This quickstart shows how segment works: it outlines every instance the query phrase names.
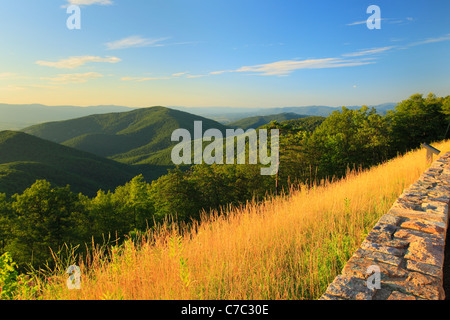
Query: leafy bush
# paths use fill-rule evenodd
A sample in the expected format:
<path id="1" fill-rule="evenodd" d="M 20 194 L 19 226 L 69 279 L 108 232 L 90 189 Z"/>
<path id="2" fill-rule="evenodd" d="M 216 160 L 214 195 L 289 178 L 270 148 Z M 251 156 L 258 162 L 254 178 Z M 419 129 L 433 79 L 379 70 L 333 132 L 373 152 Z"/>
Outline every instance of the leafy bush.
<path id="1" fill-rule="evenodd" d="M 16 269 L 17 265 L 13 261 L 11 255 L 7 252 L 0 256 L 0 300 L 8 300 L 12 298 L 18 286 L 18 273 Z"/>

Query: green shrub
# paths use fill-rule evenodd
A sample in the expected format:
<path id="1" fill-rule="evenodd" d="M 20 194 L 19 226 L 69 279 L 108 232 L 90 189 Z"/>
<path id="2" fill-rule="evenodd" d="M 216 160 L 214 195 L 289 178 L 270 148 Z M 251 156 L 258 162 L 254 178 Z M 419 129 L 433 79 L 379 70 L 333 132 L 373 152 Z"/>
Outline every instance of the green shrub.
<path id="1" fill-rule="evenodd" d="M 13 261 L 9 253 L 7 252 L 0 256 L 0 300 L 8 300 L 12 298 L 18 286 L 18 278 L 17 265 Z"/>

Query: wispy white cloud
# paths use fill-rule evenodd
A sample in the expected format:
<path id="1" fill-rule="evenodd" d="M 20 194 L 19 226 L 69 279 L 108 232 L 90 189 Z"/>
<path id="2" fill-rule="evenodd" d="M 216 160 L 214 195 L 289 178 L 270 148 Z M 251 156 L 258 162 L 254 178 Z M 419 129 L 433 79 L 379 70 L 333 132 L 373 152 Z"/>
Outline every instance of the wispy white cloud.
<path id="1" fill-rule="evenodd" d="M 124 38 L 113 42 L 109 42 L 105 44 L 108 50 L 116 50 L 129 48 L 142 47 L 161 47 L 166 45 L 160 42 L 170 39 L 168 37 L 160 38 L 144 38 L 141 36 L 129 36 L 131 37 Z"/>
<path id="2" fill-rule="evenodd" d="M 67 0 L 68 4 L 64 7 L 66 7 L 69 5 L 87 6 L 92 5 L 111 5 L 114 3 L 110 0 Z"/>
<path id="3" fill-rule="evenodd" d="M 211 75 L 217 75 L 232 72 L 245 72 L 263 75 L 286 76 L 297 70 L 306 69 L 319 69 L 336 68 L 362 66 L 376 63 L 375 57 L 370 57 L 370 56 L 388 51 L 394 48 L 394 46 L 387 46 L 389 47 L 374 48 L 362 50 L 355 52 L 344 54 L 339 57 L 316 59 L 309 59 L 303 60 L 295 59 L 278 61 L 270 63 L 251 66 L 244 66 L 240 68 L 232 70 L 227 70 L 215 71 L 208 73 Z"/>
<path id="4" fill-rule="evenodd" d="M 377 59 L 375 55 L 402 48 L 395 46 L 387 46 L 383 47 L 366 49 L 351 53 L 343 54 L 339 57 L 318 59 L 296 60 L 298 59 L 277 61 L 275 62 L 250 66 L 244 66 L 240 68 L 232 70 L 213 71 L 208 74 L 215 75 L 231 72 L 244 72 L 262 75 L 286 76 L 297 70 L 306 69 L 315 69 L 336 68 L 360 66 L 376 63 Z M 410 44 L 405 48 L 413 46 L 441 42 L 450 40 L 450 33 L 443 36 L 431 38 L 413 43 Z"/>
<path id="5" fill-rule="evenodd" d="M 171 75 L 174 77 L 179 77 L 187 74 L 187 72 L 179 72 L 181 73 L 175 73 Z"/>
<path id="6" fill-rule="evenodd" d="M 215 71 L 208 73 L 211 75 L 215 75 L 222 74 L 228 72 L 232 72 L 232 70 L 228 71 L 225 70 L 221 71 Z"/>
<path id="7" fill-rule="evenodd" d="M 405 21 L 403 20 L 398 19 L 396 20 L 389 20 L 388 22 L 391 24 L 397 24 L 402 23 Z"/>
<path id="8" fill-rule="evenodd" d="M 181 78 L 197 78 L 228 73 L 246 73 L 267 76 L 286 76 L 298 70 L 305 69 L 318 69 L 337 68 L 363 66 L 376 63 L 379 57 L 378 54 L 394 51 L 394 49 L 402 49 L 402 47 L 396 46 L 386 46 L 377 48 L 364 49 L 354 52 L 343 54 L 338 57 L 315 59 L 306 59 L 302 60 L 298 59 L 282 60 L 269 63 L 255 65 L 245 66 L 236 69 L 211 71 L 207 74 L 203 74 L 193 75 L 186 72 L 175 73 L 170 76 L 158 77 L 126 77 L 120 78 L 124 81 L 143 81 Z M 450 33 L 444 36 L 426 39 L 426 40 L 413 43 L 405 47 L 406 48 L 411 46 L 438 42 L 450 40 Z"/>
<path id="9" fill-rule="evenodd" d="M 202 74 L 194 75 L 190 74 L 187 72 L 181 72 L 179 73 L 175 73 L 169 76 L 149 77 L 122 77 L 121 80 L 124 81 L 129 81 L 140 82 L 156 80 L 165 80 L 176 79 L 185 78 L 189 79 L 194 78 L 199 78 L 209 76 L 207 75 L 200 75 Z"/>
<path id="10" fill-rule="evenodd" d="M 165 80 L 179 78 L 193 79 L 228 73 L 246 73 L 269 76 L 287 76 L 294 71 L 302 69 L 315 69 L 336 68 L 358 66 L 366 65 L 375 63 L 374 58 L 363 57 L 355 59 L 356 58 L 349 59 L 340 57 L 338 58 L 310 59 L 304 60 L 299 60 L 295 59 L 278 61 L 270 63 L 250 66 L 244 66 L 237 69 L 213 71 L 206 74 L 190 74 L 186 72 L 175 73 L 170 76 L 152 77 L 122 77 L 121 81 L 131 81 L 140 82 L 154 80 Z M 359 52 L 354 54 L 354 56 L 361 56 L 375 53 L 375 49 Z"/>
<path id="11" fill-rule="evenodd" d="M 359 59 L 348 60 L 341 58 L 325 58 L 323 59 L 292 60 L 283 60 L 270 63 L 251 66 L 244 66 L 235 70 L 219 71 L 212 72 L 209 74 L 219 74 L 227 72 L 245 72 L 263 75 L 285 76 L 297 70 L 304 69 L 316 69 L 335 68 L 357 66 L 365 65 L 375 63 L 372 61 L 366 61 Z"/>
<path id="12" fill-rule="evenodd" d="M 160 77 L 123 77 L 122 81 L 142 81 L 181 78 L 197 78 L 228 73 L 246 73 L 267 76 L 286 76 L 298 70 L 305 69 L 318 69 L 337 68 L 363 66 L 377 63 L 379 54 L 393 51 L 395 49 L 402 49 L 402 47 L 396 46 L 385 46 L 376 48 L 364 49 L 354 52 L 343 54 L 339 57 L 335 57 L 318 59 L 303 59 L 305 60 L 294 59 L 277 61 L 269 63 L 255 65 L 245 66 L 236 69 L 211 71 L 207 74 L 192 75 L 187 72 L 174 73 L 170 76 Z M 439 37 L 431 38 L 408 45 L 406 48 L 411 46 L 450 40 L 450 34 Z"/>
<path id="13" fill-rule="evenodd" d="M 375 48 L 364 50 L 359 50 L 361 51 L 345 54 L 341 55 L 343 56 L 346 57 L 355 57 L 371 55 L 379 53 L 385 52 L 394 48 L 394 46 L 390 46 L 386 47 Z"/>
<path id="14" fill-rule="evenodd" d="M 207 75 L 186 75 L 186 78 L 190 78 L 188 79 L 195 78 L 199 78 L 209 76 Z"/>
<path id="15" fill-rule="evenodd" d="M 443 36 L 431 38 L 429 38 L 425 40 L 416 42 L 409 44 L 409 46 L 414 46 L 426 44 L 435 43 L 445 41 L 449 41 L 450 39 L 450 33 L 448 34 Z"/>
<path id="16" fill-rule="evenodd" d="M 405 22 L 411 22 L 415 20 L 411 17 L 407 17 L 404 19 L 387 18 L 373 19 L 377 22 L 385 21 L 386 22 L 390 24 L 397 24 Z M 356 21 L 351 23 L 345 24 L 348 26 L 362 25 L 367 23 L 367 20 L 362 20 L 360 21 Z"/>
<path id="17" fill-rule="evenodd" d="M 78 67 L 82 66 L 89 62 L 117 63 L 121 61 L 121 59 L 116 57 L 106 57 L 104 58 L 96 56 L 74 56 L 76 57 L 71 57 L 54 62 L 48 61 L 41 61 L 43 60 L 36 61 L 36 64 L 43 66 L 52 67 L 62 69 L 74 69 Z"/>
<path id="18" fill-rule="evenodd" d="M 174 78 L 172 77 L 167 76 L 165 77 L 122 77 L 121 80 L 124 81 L 128 81 L 141 82 L 155 80 L 166 80 Z"/>
<path id="19" fill-rule="evenodd" d="M 88 81 L 89 80 L 101 78 L 103 77 L 103 75 L 99 73 L 95 72 L 90 72 L 86 73 L 80 73 L 64 74 L 60 74 L 54 77 L 42 77 L 39 79 L 44 80 L 48 80 L 53 83 L 69 84 L 70 83 L 84 83 Z"/>
<path id="20" fill-rule="evenodd" d="M 367 24 L 367 20 L 361 20 L 363 21 L 358 21 L 347 24 L 345 25 L 349 26 L 353 26 L 358 25 Z M 374 19 L 376 23 L 377 22 L 385 20 L 388 20 L 385 18 L 382 18 L 378 19 Z"/>

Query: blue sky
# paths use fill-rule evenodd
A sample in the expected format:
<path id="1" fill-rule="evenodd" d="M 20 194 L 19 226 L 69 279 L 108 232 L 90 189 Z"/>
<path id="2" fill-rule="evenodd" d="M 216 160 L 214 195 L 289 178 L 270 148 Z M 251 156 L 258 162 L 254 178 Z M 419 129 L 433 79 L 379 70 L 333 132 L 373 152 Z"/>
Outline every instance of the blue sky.
<path id="1" fill-rule="evenodd" d="M 170 106 L 192 106 L 273 107 L 315 105 L 341 106 L 398 102 L 417 92 L 425 94 L 432 92 L 441 96 L 450 95 L 450 18 L 450 0 L 408 1 L 357 0 L 327 1 L 280 0 L 276 1 L 232 0 L 45 0 L 0 0 L 0 103 L 39 103 L 51 105 L 88 105 L 110 104 L 140 107 L 157 105 Z M 81 30 L 68 30 L 66 20 L 72 15 L 65 12 L 71 3 L 80 6 Z M 369 5 L 377 5 L 381 10 L 381 29 L 370 30 L 365 23 L 371 14 L 366 12 Z"/>

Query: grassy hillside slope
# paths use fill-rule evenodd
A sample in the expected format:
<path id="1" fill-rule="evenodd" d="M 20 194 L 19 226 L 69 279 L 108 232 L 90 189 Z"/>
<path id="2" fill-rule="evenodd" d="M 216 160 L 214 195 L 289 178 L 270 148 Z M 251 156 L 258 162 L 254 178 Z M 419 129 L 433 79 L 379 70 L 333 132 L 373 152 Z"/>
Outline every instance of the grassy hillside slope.
<path id="1" fill-rule="evenodd" d="M 303 299 L 316 299 L 320 297 L 380 217 L 385 214 L 405 188 L 415 181 L 427 167 L 425 150 L 416 150 L 366 171 L 349 173 L 345 179 L 313 187 L 299 186 L 290 196 L 274 198 L 258 204 L 252 203 L 223 215 L 210 215 L 192 229 L 176 230 L 163 226 L 157 231 L 153 231 L 137 243 L 128 241 L 122 246 L 112 250 L 109 262 L 105 258 L 104 252 L 98 248 L 92 251 L 92 259 L 87 262 L 80 261 L 82 290 L 67 290 L 66 283 L 65 264 L 54 274 L 52 283 L 41 282 L 42 298 L 47 299 Z M 450 140 L 432 145 L 444 153 L 450 150 Z"/>
<path id="2" fill-rule="evenodd" d="M 152 163 L 152 158 L 159 152 L 176 144 L 176 142 L 171 142 L 171 134 L 175 129 L 184 128 L 193 134 L 194 121 L 202 121 L 203 131 L 211 128 L 215 128 L 225 132 L 226 127 L 215 121 L 184 112 L 161 107 L 152 107 L 125 112 L 95 115 L 64 121 L 52 122 L 34 126 L 22 130 L 29 134 L 74 148 L 129 164 L 145 164 Z M 170 158 L 164 157 L 164 163 L 158 162 L 158 164 L 170 165 Z"/>
<path id="3" fill-rule="evenodd" d="M 0 192 L 10 194 L 22 192 L 38 179 L 45 179 L 59 186 L 70 185 L 73 191 L 81 192 L 87 195 L 94 195 L 100 189 L 107 190 L 123 184 L 139 174 L 140 168 L 123 164 L 85 152 L 77 150 L 20 132 L 8 131 L 1 131 L 0 136 Z M 150 168 L 146 168 L 148 175 Z"/>

